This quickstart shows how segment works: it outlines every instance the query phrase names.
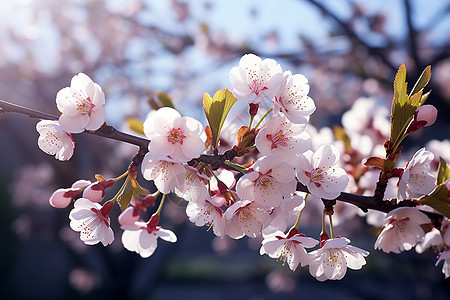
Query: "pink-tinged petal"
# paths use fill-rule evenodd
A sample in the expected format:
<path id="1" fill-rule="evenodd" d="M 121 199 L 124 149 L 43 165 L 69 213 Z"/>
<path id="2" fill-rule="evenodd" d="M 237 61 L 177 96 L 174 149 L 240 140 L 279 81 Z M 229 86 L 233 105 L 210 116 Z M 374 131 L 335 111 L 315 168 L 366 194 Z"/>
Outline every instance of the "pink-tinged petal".
<path id="1" fill-rule="evenodd" d="M 171 242 L 173 243 L 177 241 L 177 238 L 175 234 L 171 231 L 166 229 L 160 228 L 160 229 L 156 231 L 157 236 L 166 241 Z"/>
<path id="2" fill-rule="evenodd" d="M 143 258 L 147 258 L 153 254 L 157 247 L 157 236 L 153 233 L 149 234 L 146 230 L 142 230 L 140 233 L 139 238 L 139 242 L 137 248 L 138 252 Z"/>
<path id="3" fill-rule="evenodd" d="M 139 214 L 134 215 L 134 208 L 130 206 L 131 207 L 128 207 L 119 215 L 118 220 L 120 225 L 123 226 L 133 226 L 139 219 Z"/>
<path id="4" fill-rule="evenodd" d="M 76 102 L 76 98 L 73 97 L 73 90 L 69 87 L 65 87 L 58 92 L 56 96 L 56 101 L 57 107 L 60 112 L 65 114 L 68 115 L 76 115 L 78 112 Z"/>
<path id="5" fill-rule="evenodd" d="M 158 136 L 153 138 L 149 144 L 149 152 L 150 156 L 155 157 L 169 156 L 173 154 L 175 151 L 175 146 L 171 143 L 167 141 L 167 137 L 163 136 Z"/>
<path id="6" fill-rule="evenodd" d="M 182 148 L 182 152 L 186 157 L 186 158 L 190 160 L 190 159 L 199 157 L 201 154 L 205 149 L 205 145 L 204 143 L 199 136 L 192 136 L 184 138 L 183 143 L 181 147 Z"/>
<path id="7" fill-rule="evenodd" d="M 90 116 L 89 121 L 85 126 L 85 129 L 90 130 L 96 130 L 98 129 L 104 124 L 105 120 L 105 112 L 103 108 L 97 110 L 93 110 Z"/>
<path id="8" fill-rule="evenodd" d="M 339 159 L 340 155 L 336 147 L 335 147 L 331 145 L 323 145 L 314 153 L 313 158 L 314 163 L 312 164 L 316 167 L 319 167 L 323 169 L 328 169 L 335 165 Z"/>
<path id="9" fill-rule="evenodd" d="M 91 99 L 93 104 L 95 105 L 94 110 L 99 107 L 102 107 L 105 103 L 105 95 L 102 90 L 102 89 L 98 84 L 94 83 L 95 91 L 94 97 Z"/>
<path id="10" fill-rule="evenodd" d="M 80 133 L 84 131 L 85 130 L 85 126 L 88 124 L 89 120 L 89 116 L 87 115 L 78 116 L 78 115 L 74 116 L 66 115 L 67 114 L 62 114 L 59 119 L 59 121 L 61 128 L 65 131 L 69 133 Z"/>
<path id="11" fill-rule="evenodd" d="M 125 249 L 126 249 L 133 252 L 137 252 L 139 242 L 139 238 L 141 233 L 141 230 L 132 231 L 130 230 L 124 230 L 121 239 Z"/>

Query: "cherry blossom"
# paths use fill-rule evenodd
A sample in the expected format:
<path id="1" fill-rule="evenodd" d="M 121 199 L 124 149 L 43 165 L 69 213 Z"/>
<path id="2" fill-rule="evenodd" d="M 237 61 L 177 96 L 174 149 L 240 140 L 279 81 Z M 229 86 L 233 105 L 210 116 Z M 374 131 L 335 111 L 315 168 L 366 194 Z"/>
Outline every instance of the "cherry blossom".
<path id="1" fill-rule="evenodd" d="M 38 139 L 38 145 L 40 149 L 46 153 L 51 155 L 55 155 L 55 158 L 61 161 L 69 160 L 72 156 L 74 151 L 75 145 L 71 135 L 64 131 L 61 127 L 58 121 L 43 120 L 37 123 L 36 128 L 40 135 Z"/>
<path id="2" fill-rule="evenodd" d="M 232 92 L 237 99 L 250 103 L 259 103 L 265 100 L 271 100 L 279 90 L 282 78 L 282 70 L 279 64 L 273 59 L 263 59 L 253 54 L 245 54 L 240 60 L 238 67 L 233 67 L 230 72 L 230 79 L 233 87 Z"/>
<path id="3" fill-rule="evenodd" d="M 414 155 L 411 160 L 407 163 L 398 183 L 398 198 L 404 200 L 416 195 L 421 195 L 430 193 L 436 186 L 436 178 L 430 172 L 431 167 L 430 166 L 431 161 L 434 159 L 434 155 L 430 152 L 425 150 L 425 148 L 420 148 Z"/>
<path id="4" fill-rule="evenodd" d="M 106 194 L 105 188 L 112 186 L 115 182 L 112 180 L 106 180 L 104 181 L 98 182 L 98 181 L 93 183 L 86 187 L 83 191 L 82 197 L 90 200 L 93 202 L 101 202 Z"/>
<path id="5" fill-rule="evenodd" d="M 121 239 L 124 246 L 127 250 L 138 253 L 144 258 L 148 258 L 153 254 L 157 247 L 157 240 L 160 238 L 166 241 L 173 243 L 177 241 L 177 237 L 172 231 L 163 228 L 157 225 L 159 221 L 159 216 L 154 216 L 147 222 L 137 221 L 132 224 L 122 225 L 121 227 L 124 231 Z"/>
<path id="6" fill-rule="evenodd" d="M 416 252 L 418 253 L 422 253 L 426 250 L 431 247 L 439 247 L 443 245 L 443 240 L 441 234 L 441 233 L 438 229 L 434 228 L 433 228 L 428 232 L 426 233 L 421 243 L 418 243 L 415 248 Z"/>
<path id="7" fill-rule="evenodd" d="M 239 179 L 236 186 L 236 191 L 238 196 L 246 200 L 250 200 L 255 201 L 259 204 L 269 207 L 279 206 L 283 198 L 290 198 L 292 193 L 294 193 L 296 186 L 295 171 L 291 165 L 277 156 L 266 156 L 258 159 L 254 164 L 247 174 L 246 174 Z"/>
<path id="8" fill-rule="evenodd" d="M 207 188 L 205 184 L 209 179 L 209 177 L 203 174 L 200 174 L 198 170 L 190 166 L 184 166 L 186 170 L 185 179 L 182 185 L 178 187 L 175 187 L 175 191 L 178 196 L 188 201 L 201 201 L 208 196 L 209 196 Z"/>
<path id="9" fill-rule="evenodd" d="M 100 86 L 92 81 L 85 73 L 80 73 L 72 78 L 70 87 L 64 88 L 57 93 L 56 102 L 58 109 L 62 114 L 59 119 L 60 125 L 64 131 L 71 133 L 80 133 L 86 129 L 89 130 L 96 130 L 101 127 L 105 120 L 105 113 L 104 108 L 105 100 L 105 96 Z"/>
<path id="10" fill-rule="evenodd" d="M 190 221 L 194 223 L 197 226 L 202 226 L 206 225 L 213 228 L 214 234 L 219 237 L 223 237 L 225 226 L 225 221 L 223 218 L 223 212 L 218 204 L 210 199 L 204 199 L 204 201 L 190 201 L 186 208 L 186 213 Z"/>
<path id="11" fill-rule="evenodd" d="M 153 160 L 150 153 L 147 153 L 142 163 L 141 167 L 141 171 L 144 178 L 150 181 L 153 180 L 158 190 L 165 194 L 172 192 L 174 192 L 176 188 L 179 188 L 184 186 L 186 171 L 185 167 L 180 163 L 176 163 L 168 161 L 162 160 Z"/>
<path id="12" fill-rule="evenodd" d="M 225 233 L 232 238 L 237 239 L 241 238 L 246 235 L 253 238 L 261 234 L 261 231 L 264 223 L 268 216 L 268 211 L 264 208 L 253 201 L 245 200 L 239 200 L 227 209 L 224 214 L 224 217 L 226 221 L 225 229 Z"/>
<path id="13" fill-rule="evenodd" d="M 364 258 L 370 253 L 357 247 L 350 245 L 349 246 L 350 240 L 344 237 L 335 237 L 337 238 L 328 239 L 322 242 L 322 247 L 307 254 L 304 258 L 301 263 L 302 266 L 309 265 L 309 270 L 310 274 L 320 281 L 324 281 L 328 279 L 333 280 L 339 280 L 344 277 L 348 268 L 355 270 L 361 269 L 366 263 Z"/>
<path id="14" fill-rule="evenodd" d="M 400 207 L 389 212 L 386 216 L 383 222 L 384 228 L 378 237 L 373 248 L 382 250 L 387 253 L 391 252 L 398 253 L 410 250 L 418 242 L 422 240 L 425 234 L 420 225 L 431 222 L 428 217 L 416 208 L 408 207 Z"/>
<path id="15" fill-rule="evenodd" d="M 303 234 L 299 233 L 296 229 L 291 229 L 289 233 L 286 234 L 281 231 L 277 231 L 269 235 L 264 236 L 260 250 L 260 255 L 266 254 L 270 257 L 282 260 L 283 264 L 287 262 L 291 270 L 295 271 L 299 264 L 305 256 L 306 252 L 305 248 L 311 248 L 317 245 L 319 242 L 313 238 L 307 237 Z"/>
<path id="16" fill-rule="evenodd" d="M 75 201 L 74 207 L 69 215 L 70 221 L 70 227 L 75 231 L 80 232 L 80 238 L 86 245 L 94 245 L 101 241 L 104 246 L 112 243 L 114 239 L 114 235 L 110 225 L 110 219 L 108 215 L 113 206 L 113 202 L 107 202 L 102 206 L 87 199 L 83 198 L 80 198 Z"/>
<path id="17" fill-rule="evenodd" d="M 274 113 L 282 113 L 292 122 L 298 124 L 305 124 L 309 121 L 309 117 L 316 109 L 314 101 L 309 97 L 307 95 L 310 89 L 307 78 L 301 74 L 292 75 L 291 71 L 284 71 L 281 86 L 273 102 L 273 109 Z"/>
<path id="18" fill-rule="evenodd" d="M 300 192 L 295 192 L 293 196 L 289 198 L 285 199 L 281 202 L 280 206 L 274 207 L 267 222 L 267 224 L 263 230 L 263 234 L 268 235 L 276 231 L 285 231 L 289 227 L 293 225 L 297 219 L 301 211 L 305 206 L 305 202 L 303 197 Z"/>
<path id="19" fill-rule="evenodd" d="M 337 167 L 340 155 L 336 147 L 332 145 L 322 145 L 316 152 L 308 151 L 300 155 L 299 156 L 299 163 L 297 175 L 300 182 L 307 186 L 310 193 L 319 198 L 328 199 L 333 199 L 339 196 L 348 184 L 349 179 L 344 169 Z"/>
<path id="20" fill-rule="evenodd" d="M 423 127 L 427 127 L 430 126 L 436 122 L 438 110 L 432 105 L 421 105 L 415 112 L 413 121 L 412 121 L 407 130 L 407 133 L 410 134 L 414 132 Z"/>
<path id="21" fill-rule="evenodd" d="M 61 188 L 55 191 L 51 196 L 49 200 L 50 205 L 56 208 L 64 208 L 66 207 L 73 201 L 76 196 L 80 195 L 82 190 L 87 186 L 91 184 L 91 182 L 87 180 L 78 180 L 70 187 L 72 188 Z"/>
<path id="22" fill-rule="evenodd" d="M 164 107 L 149 113 L 144 123 L 144 133 L 151 141 L 149 145 L 149 152 L 152 158 L 175 162 L 187 162 L 192 159 L 198 157 L 205 149 L 204 143 L 200 136 L 204 128 L 199 121 L 189 117 L 183 117 L 174 109 L 168 107 Z"/>
<path id="23" fill-rule="evenodd" d="M 309 135 L 305 130 L 306 125 L 295 124 L 289 121 L 285 116 L 279 115 L 275 115 L 265 121 L 255 140 L 256 147 L 261 154 L 266 156 L 273 155 L 279 156 L 288 161 L 295 161 L 297 155 L 311 149 L 311 139 Z"/>
<path id="24" fill-rule="evenodd" d="M 438 255 L 438 259 L 435 265 L 437 266 L 440 263 L 438 262 L 444 261 L 442 271 L 445 276 L 446 279 L 450 277 L 450 247 Z"/>

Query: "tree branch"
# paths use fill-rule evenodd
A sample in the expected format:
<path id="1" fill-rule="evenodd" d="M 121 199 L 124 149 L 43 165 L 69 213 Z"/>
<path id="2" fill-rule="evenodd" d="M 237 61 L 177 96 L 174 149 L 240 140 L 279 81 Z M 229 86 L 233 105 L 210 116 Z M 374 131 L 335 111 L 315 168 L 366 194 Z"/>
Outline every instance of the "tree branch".
<path id="1" fill-rule="evenodd" d="M 385 201 L 381 201 L 375 196 L 366 196 L 355 194 L 342 192 L 335 200 L 352 204 L 360 208 L 365 212 L 370 209 L 387 212 L 399 207 L 413 207 L 420 204 L 414 200 L 404 200 L 397 203 L 396 199 Z M 125 133 L 117 130 L 112 126 L 105 123 L 97 130 L 85 132 L 95 135 L 139 146 L 138 158 L 134 159 L 132 165 L 135 170 L 142 161 L 142 159 L 148 151 L 148 147 L 150 140 Z M 227 161 L 232 161 L 238 154 L 235 149 L 230 149 L 221 154 L 203 154 L 199 157 L 188 162 L 189 165 L 194 165 L 199 162 L 208 163 L 213 169 L 222 168 L 235 170 L 225 163 Z M 12 112 L 22 114 L 34 118 L 49 120 L 58 120 L 59 117 L 0 100 L 0 113 Z M 308 188 L 298 181 L 296 190 L 309 193 Z"/>

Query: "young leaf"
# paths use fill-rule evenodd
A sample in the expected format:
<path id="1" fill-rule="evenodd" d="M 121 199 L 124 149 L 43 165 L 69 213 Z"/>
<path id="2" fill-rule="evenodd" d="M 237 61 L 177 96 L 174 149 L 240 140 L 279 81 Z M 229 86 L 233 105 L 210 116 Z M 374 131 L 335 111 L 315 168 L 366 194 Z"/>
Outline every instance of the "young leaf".
<path id="1" fill-rule="evenodd" d="M 448 190 L 445 184 L 439 184 L 435 189 L 430 195 L 426 195 L 421 197 L 418 201 L 423 204 L 427 205 L 435 209 L 444 215 L 448 218 L 450 218 L 450 200 L 448 197 Z"/>
<path id="2" fill-rule="evenodd" d="M 214 148 L 217 148 L 219 139 L 219 135 L 222 128 L 224 122 L 227 116 L 229 111 L 234 104 L 237 100 L 233 95 L 227 88 L 222 90 L 218 90 L 212 98 L 206 93 L 204 94 L 203 103 L 204 110 L 211 130 L 212 136 L 212 144 Z"/>
<path id="3" fill-rule="evenodd" d="M 130 189 L 126 192 L 124 192 L 118 197 L 117 201 L 122 211 L 123 211 L 128 207 L 130 202 L 131 202 L 132 194 L 132 189 Z"/>
<path id="4" fill-rule="evenodd" d="M 444 183 L 449 177 L 450 179 L 450 169 L 446 163 L 445 160 L 440 157 L 440 162 L 438 171 L 437 182 L 438 185 Z"/>
<path id="5" fill-rule="evenodd" d="M 135 132 L 140 134 L 144 134 L 143 127 L 143 123 L 141 120 L 134 118 L 126 118 L 126 122 L 128 123 L 129 128 Z"/>
<path id="6" fill-rule="evenodd" d="M 334 126 L 333 129 L 334 135 L 336 139 L 337 140 L 342 141 L 344 144 L 345 149 L 346 153 L 352 153 L 353 151 L 353 147 L 352 149 L 350 137 L 346 133 L 344 128 L 340 126 Z"/>
<path id="7" fill-rule="evenodd" d="M 430 65 L 425 68 L 420 77 L 414 86 L 411 92 L 410 91 L 410 96 L 411 96 L 422 90 L 428 83 L 431 77 L 431 67 Z"/>
<path id="8" fill-rule="evenodd" d="M 167 94 L 162 92 L 158 92 L 156 96 L 157 98 L 161 103 L 163 107 L 169 107 L 175 109 L 175 107 L 173 103 L 172 98 Z"/>

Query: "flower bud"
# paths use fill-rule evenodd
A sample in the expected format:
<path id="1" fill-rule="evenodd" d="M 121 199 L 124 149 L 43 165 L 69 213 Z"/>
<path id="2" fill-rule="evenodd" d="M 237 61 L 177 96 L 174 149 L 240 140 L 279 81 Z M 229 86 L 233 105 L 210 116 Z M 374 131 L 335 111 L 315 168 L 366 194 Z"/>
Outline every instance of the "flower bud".
<path id="1" fill-rule="evenodd" d="M 60 188 L 53 193 L 49 200 L 50 205 L 56 208 L 63 208 L 67 207 L 72 201 L 73 199 L 74 198 L 69 195 L 68 194 L 69 189 Z"/>
<path id="2" fill-rule="evenodd" d="M 118 220 L 121 226 L 130 226 L 134 225 L 135 222 L 139 220 L 139 214 L 135 215 L 134 212 L 135 209 L 131 206 L 127 208 L 119 215 Z"/>
<path id="3" fill-rule="evenodd" d="M 425 122 L 423 126 L 425 127 L 430 126 L 436 121 L 437 115 L 437 109 L 432 105 L 423 105 L 417 109 L 415 114 L 414 119 L 417 122 Z"/>

